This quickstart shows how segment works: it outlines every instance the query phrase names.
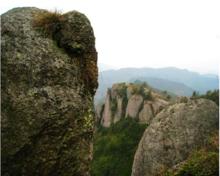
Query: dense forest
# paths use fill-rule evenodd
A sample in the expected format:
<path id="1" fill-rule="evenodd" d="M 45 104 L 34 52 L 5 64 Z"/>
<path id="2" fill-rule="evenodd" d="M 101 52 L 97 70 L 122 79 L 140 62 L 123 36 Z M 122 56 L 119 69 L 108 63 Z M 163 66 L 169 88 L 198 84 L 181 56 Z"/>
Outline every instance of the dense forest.
<path id="1" fill-rule="evenodd" d="M 93 163 L 92 164 L 92 176 L 127 176 L 131 174 L 133 159 L 136 150 L 139 142 L 147 125 L 143 124 L 139 124 L 138 122 L 133 119 L 129 118 L 124 118 L 115 124 L 113 124 L 108 128 L 103 127 L 99 127 L 95 136 Z"/>

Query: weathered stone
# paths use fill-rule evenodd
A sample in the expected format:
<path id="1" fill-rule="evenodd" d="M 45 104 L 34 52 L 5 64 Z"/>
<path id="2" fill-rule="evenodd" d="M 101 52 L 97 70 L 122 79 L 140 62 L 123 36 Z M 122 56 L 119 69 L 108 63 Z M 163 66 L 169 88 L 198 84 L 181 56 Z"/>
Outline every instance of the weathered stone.
<path id="1" fill-rule="evenodd" d="M 139 120 L 141 123 L 145 123 L 150 124 L 150 123 L 153 118 L 154 117 L 163 109 L 170 103 L 163 99 L 162 98 L 161 96 L 159 99 L 159 95 L 154 93 L 153 96 L 154 94 L 154 100 L 152 101 L 145 100 L 144 103 L 144 105 L 142 109 L 139 114 Z M 155 98 L 156 97 L 158 98 Z"/>
<path id="2" fill-rule="evenodd" d="M 108 91 L 106 97 L 105 101 L 104 110 L 102 115 L 102 119 L 101 124 L 105 127 L 109 127 L 111 125 L 112 119 L 111 104 L 111 98 L 110 91 Z"/>
<path id="3" fill-rule="evenodd" d="M 169 104 L 168 102 L 162 99 L 158 98 L 156 98 L 152 104 L 154 115 L 158 114 L 161 110 Z"/>
<path id="4" fill-rule="evenodd" d="M 141 123 L 145 123 L 149 124 L 152 119 L 153 119 L 154 115 L 152 104 L 152 102 L 145 101 L 144 104 L 143 108 L 139 114 L 139 120 Z"/>
<path id="5" fill-rule="evenodd" d="M 104 108 L 104 104 L 97 104 L 95 107 L 96 117 L 97 119 L 95 120 L 100 121 L 101 119 Z"/>
<path id="6" fill-rule="evenodd" d="M 132 86 L 128 86 L 127 88 L 126 95 L 127 93 L 127 97 L 129 100 L 132 95 L 133 87 Z"/>
<path id="7" fill-rule="evenodd" d="M 114 123 L 115 123 L 121 119 L 122 117 L 123 119 L 123 98 L 119 97 L 116 98 L 117 104 L 117 108 L 114 118 Z"/>
<path id="8" fill-rule="evenodd" d="M 106 98 L 104 105 L 104 112 L 99 110 L 99 114 L 97 114 L 97 119 L 101 118 L 101 125 L 105 124 L 103 126 L 108 127 L 112 124 L 110 123 L 115 123 L 122 119 L 127 117 L 136 118 L 139 122 L 144 123 L 150 123 L 154 116 L 161 111 L 164 107 L 168 105 L 169 103 L 166 97 L 161 93 L 151 88 L 145 84 L 137 84 L 129 83 L 127 84 L 123 83 L 119 83 L 113 85 L 111 89 L 108 90 Z M 98 110 L 100 105 L 98 105 L 96 109 Z"/>
<path id="9" fill-rule="evenodd" d="M 155 176 L 159 174 L 162 169 L 171 168 L 177 164 L 182 162 L 190 155 L 192 151 L 199 149 L 205 145 L 208 141 L 209 137 L 218 129 L 219 119 L 219 114 L 218 108 L 215 103 L 209 100 L 201 99 L 196 100 L 188 100 L 187 102 L 177 103 L 173 105 L 167 107 L 163 110 L 151 121 L 150 126 L 146 129 L 137 149 L 134 160 L 132 171 L 132 176 Z"/>
<path id="10" fill-rule="evenodd" d="M 126 110 L 126 117 L 128 117 L 128 116 L 132 118 L 138 118 L 138 115 L 142 105 L 143 101 L 143 97 L 140 95 L 132 95 L 128 102 L 128 104 Z"/>
<path id="11" fill-rule="evenodd" d="M 38 175 L 47 176 L 45 175 L 85 176 L 89 175 L 92 147 L 94 117 L 93 108 L 93 96 L 97 87 L 97 56 L 95 48 L 95 38 L 89 20 L 81 13 L 74 11 L 62 15 L 62 25 L 53 33 L 53 37 L 45 36 L 40 27 L 35 28 L 33 24 L 36 16 L 49 12 L 35 8 L 14 8 L 1 16 L 2 48 L 2 68 L 1 72 L 2 86 L 2 128 L 2 144 L 1 148 L 2 162 L 2 175 Z M 75 50 L 74 42 L 83 47 L 79 52 Z"/>
<path id="12" fill-rule="evenodd" d="M 118 95 L 118 91 L 120 88 L 120 84 L 113 84 L 112 88 L 111 89 L 111 97 L 112 99 L 116 99 Z"/>

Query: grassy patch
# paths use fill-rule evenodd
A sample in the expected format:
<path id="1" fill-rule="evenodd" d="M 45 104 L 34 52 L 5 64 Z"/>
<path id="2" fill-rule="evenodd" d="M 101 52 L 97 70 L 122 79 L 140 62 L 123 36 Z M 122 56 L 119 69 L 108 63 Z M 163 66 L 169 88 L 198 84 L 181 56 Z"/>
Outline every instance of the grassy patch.
<path id="1" fill-rule="evenodd" d="M 204 150 L 200 150 L 200 151 L 194 153 L 183 165 L 176 173 L 172 174 L 168 174 L 166 175 L 183 176 L 213 176 L 218 175 L 219 171 L 218 169 L 219 165 L 219 161 L 218 160 L 219 156 L 217 152 L 208 152 Z"/>
<path id="2" fill-rule="evenodd" d="M 208 142 L 207 146 L 206 146 L 199 150 L 194 152 L 189 156 L 187 160 L 182 163 L 174 170 L 168 170 L 165 174 L 161 174 L 161 175 L 170 176 L 218 176 L 219 174 L 219 162 L 218 139 L 218 132 L 216 132 L 209 138 Z"/>

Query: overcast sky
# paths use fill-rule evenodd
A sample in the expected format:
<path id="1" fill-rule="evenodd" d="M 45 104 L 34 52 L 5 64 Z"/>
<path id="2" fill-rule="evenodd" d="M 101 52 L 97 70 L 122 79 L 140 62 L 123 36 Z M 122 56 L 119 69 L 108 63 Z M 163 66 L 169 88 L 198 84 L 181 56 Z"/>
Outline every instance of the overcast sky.
<path id="1" fill-rule="evenodd" d="M 96 38 L 96 46 L 99 56 L 99 63 L 103 63 L 117 68 L 124 67 L 163 67 L 172 66 L 180 68 L 184 68 L 202 73 L 213 73 L 217 74 L 219 69 L 220 53 L 220 0 L 156 0 L 91 0 L 16 0 L 0 0 L 0 12 L 1 14 L 14 7 L 27 6 L 32 6 L 52 10 L 56 9 L 65 12 L 72 10 L 77 10 L 87 15 L 90 20 L 94 30 Z"/>

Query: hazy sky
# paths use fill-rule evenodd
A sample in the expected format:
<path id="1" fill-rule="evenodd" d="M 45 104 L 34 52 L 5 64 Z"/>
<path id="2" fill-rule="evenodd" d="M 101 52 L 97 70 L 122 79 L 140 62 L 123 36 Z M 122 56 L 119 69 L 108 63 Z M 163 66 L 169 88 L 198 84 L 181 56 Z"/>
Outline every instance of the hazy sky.
<path id="1" fill-rule="evenodd" d="M 14 7 L 25 6 L 32 6 L 52 10 L 57 9 L 63 12 L 73 10 L 77 10 L 87 15 L 90 20 L 94 30 L 96 38 L 96 47 L 99 55 L 98 62 L 117 67 L 161 67 L 174 66 L 180 68 L 184 68 L 202 73 L 218 73 L 219 68 L 220 54 L 220 0 L 162 0 L 108 0 L 16 0 L 0 0 L 1 4 L 0 9 L 1 14 Z"/>

